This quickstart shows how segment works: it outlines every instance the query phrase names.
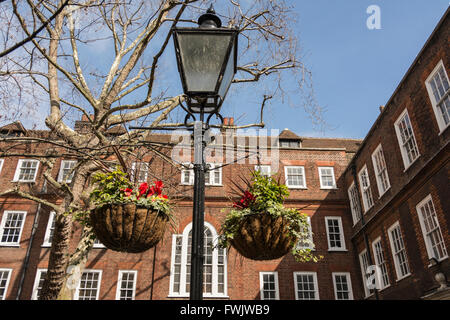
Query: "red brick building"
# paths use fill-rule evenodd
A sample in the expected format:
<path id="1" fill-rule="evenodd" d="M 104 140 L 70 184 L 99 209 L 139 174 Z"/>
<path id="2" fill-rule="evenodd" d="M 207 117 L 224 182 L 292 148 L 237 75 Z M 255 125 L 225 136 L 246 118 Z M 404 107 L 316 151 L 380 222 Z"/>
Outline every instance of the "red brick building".
<path id="1" fill-rule="evenodd" d="M 450 247 L 449 182 L 449 142 L 450 132 L 448 128 L 450 121 L 449 75 L 450 57 L 449 45 L 450 29 L 449 10 L 443 17 L 409 69 L 386 105 L 380 108 L 380 114 L 343 175 L 344 182 L 349 194 L 353 215 L 352 242 L 361 265 L 378 264 L 380 273 L 378 290 L 365 290 L 365 297 L 385 299 L 449 298 L 449 290 L 436 290 L 439 286 L 434 278 L 436 273 L 442 273 L 448 278 L 450 274 L 448 251 Z M 448 280 L 442 279 L 443 288 Z"/>
<path id="2" fill-rule="evenodd" d="M 228 162 L 225 154 L 211 154 L 207 161 L 217 167 L 207 175 L 205 213 L 205 238 L 207 246 L 204 270 L 204 297 L 212 299 L 393 299 L 448 298 L 447 282 L 450 266 L 448 258 L 450 220 L 449 213 L 449 92 L 449 11 L 447 11 L 375 122 L 364 140 L 315 138 L 300 137 L 287 129 L 265 140 L 270 150 L 267 158 L 254 158 L 221 167 Z M 177 199 L 175 211 L 177 228 L 167 230 L 163 240 L 154 248 L 140 254 L 116 253 L 97 244 L 91 252 L 75 298 L 80 299 L 187 299 L 189 291 L 189 233 L 191 229 L 193 175 L 191 170 L 183 170 L 144 152 L 128 163 L 138 181 L 162 179 Z M 219 250 L 213 246 L 225 215 L 222 209 L 230 207 L 231 181 L 243 174 L 247 175 L 256 167 L 263 172 L 274 172 L 291 190 L 285 205 L 297 208 L 309 216 L 315 253 L 325 257 L 318 262 L 299 263 L 289 254 L 278 260 L 260 262 L 245 259 L 234 250 Z M 51 240 L 52 214 L 50 209 L 15 195 L 0 196 L 0 299 L 36 299 L 47 266 Z M 45 186 L 39 158 L 26 157 L 49 149 L 47 144 L 27 143 L 14 144 L 0 141 L 0 151 L 14 154 L 6 157 L 0 155 L 0 194 L 18 182 L 35 194 L 55 203 L 60 200 Z M 16 122 L 0 129 L 1 136 L 48 137 L 50 132 L 26 129 Z M 72 162 L 62 152 L 52 171 L 53 178 L 67 181 Z M 73 249 L 77 244 L 81 231 L 79 227 L 72 232 Z M 170 135 L 153 135 L 153 141 L 170 142 Z M 366 280 L 378 279 L 373 291 L 367 288 Z M 81 131 L 89 122 L 80 120 L 74 127 Z M 377 274 L 370 273 L 370 266 L 377 266 Z M 248 146 L 252 137 L 241 140 Z"/>

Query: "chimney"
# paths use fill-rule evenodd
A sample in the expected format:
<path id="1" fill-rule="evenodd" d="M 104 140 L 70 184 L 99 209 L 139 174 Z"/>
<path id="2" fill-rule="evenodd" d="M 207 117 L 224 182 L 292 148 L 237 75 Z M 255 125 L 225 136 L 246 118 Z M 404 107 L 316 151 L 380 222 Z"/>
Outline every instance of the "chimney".
<path id="1" fill-rule="evenodd" d="M 383 105 L 382 105 L 379 107 L 380 113 L 384 111 L 385 106 Z"/>
<path id="2" fill-rule="evenodd" d="M 74 128 L 75 131 L 82 134 L 88 133 L 90 130 L 90 123 L 88 118 L 84 113 L 81 118 L 81 120 L 77 120 L 75 123 Z M 89 115 L 91 119 L 93 119 L 93 115 Z"/>

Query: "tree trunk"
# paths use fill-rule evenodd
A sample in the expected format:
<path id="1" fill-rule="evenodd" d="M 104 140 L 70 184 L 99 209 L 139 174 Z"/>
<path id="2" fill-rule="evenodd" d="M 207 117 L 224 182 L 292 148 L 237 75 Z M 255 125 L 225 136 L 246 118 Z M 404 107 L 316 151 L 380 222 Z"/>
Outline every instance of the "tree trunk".
<path id="1" fill-rule="evenodd" d="M 52 245 L 49 260 L 47 276 L 43 284 L 39 298 L 39 300 L 55 300 L 58 296 L 64 281 L 66 272 L 66 269 L 69 259 L 68 251 L 69 253 L 70 238 L 73 221 L 71 215 L 65 215 L 61 213 L 56 213 L 55 220 L 55 227 L 52 240 Z"/>

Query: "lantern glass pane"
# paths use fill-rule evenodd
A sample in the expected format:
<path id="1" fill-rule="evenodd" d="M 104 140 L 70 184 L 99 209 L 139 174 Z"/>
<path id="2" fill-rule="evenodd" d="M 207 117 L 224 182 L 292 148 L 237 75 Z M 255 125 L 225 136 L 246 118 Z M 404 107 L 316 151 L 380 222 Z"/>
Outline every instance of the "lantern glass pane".
<path id="1" fill-rule="evenodd" d="M 223 101 L 226 94 L 233 79 L 234 75 L 235 56 L 234 55 L 235 45 L 233 42 L 233 44 L 225 71 L 219 89 L 218 93 Z"/>
<path id="2" fill-rule="evenodd" d="M 202 33 L 177 33 L 182 66 L 188 92 L 214 92 L 225 57 L 231 38 L 231 34 L 224 34 L 212 33 L 208 34 Z"/>

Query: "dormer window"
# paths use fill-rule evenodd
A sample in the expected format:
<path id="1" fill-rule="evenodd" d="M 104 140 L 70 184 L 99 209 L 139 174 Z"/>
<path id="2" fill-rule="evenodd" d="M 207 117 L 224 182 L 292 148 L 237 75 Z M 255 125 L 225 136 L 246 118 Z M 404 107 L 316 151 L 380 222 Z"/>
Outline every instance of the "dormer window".
<path id="1" fill-rule="evenodd" d="M 288 129 L 286 127 L 280 134 L 278 138 L 279 142 L 279 147 L 282 148 L 300 148 L 301 146 L 301 138 L 297 135 Z"/>
<path id="2" fill-rule="evenodd" d="M 279 140 L 280 144 L 279 144 L 281 148 L 300 148 L 300 141 L 296 140 Z"/>

